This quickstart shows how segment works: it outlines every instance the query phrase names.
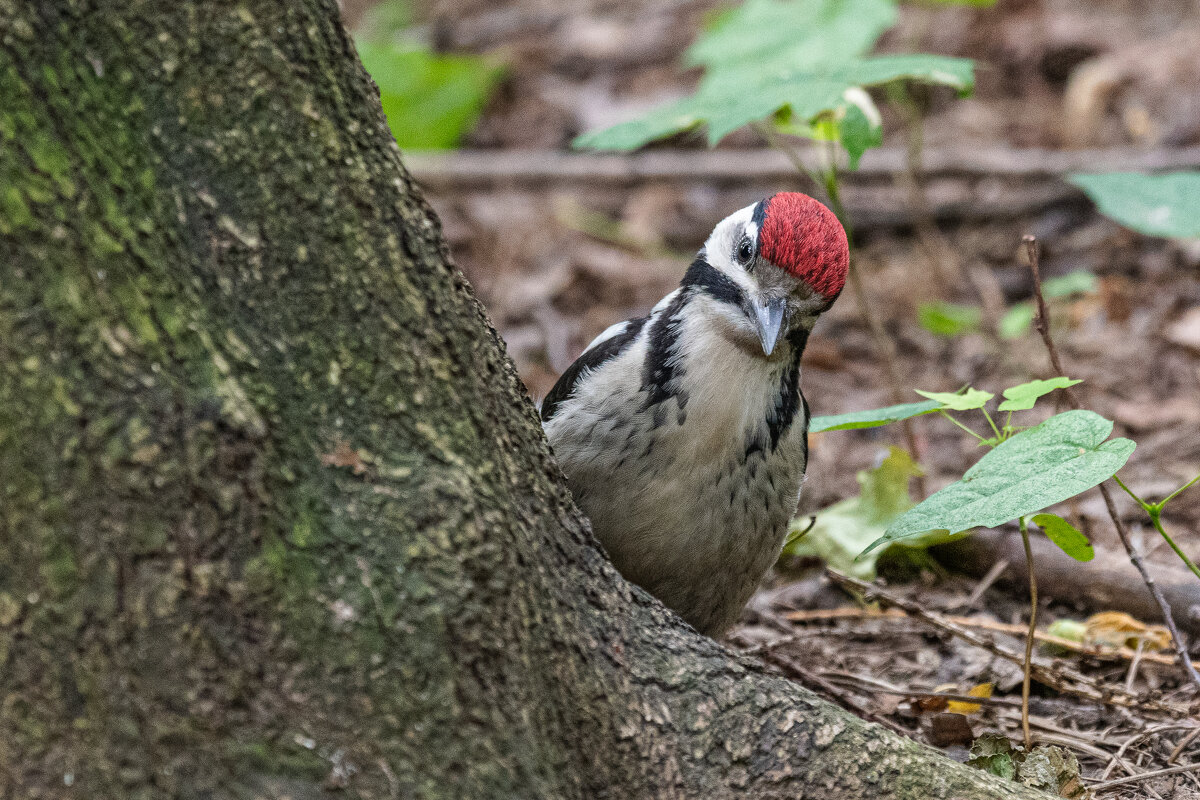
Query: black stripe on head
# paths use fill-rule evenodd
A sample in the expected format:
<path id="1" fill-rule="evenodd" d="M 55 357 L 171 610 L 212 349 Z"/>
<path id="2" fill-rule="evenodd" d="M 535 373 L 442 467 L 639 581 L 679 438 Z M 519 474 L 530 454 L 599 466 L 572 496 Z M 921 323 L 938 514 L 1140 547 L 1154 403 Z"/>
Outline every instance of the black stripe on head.
<path id="1" fill-rule="evenodd" d="M 761 232 L 765 222 L 767 206 L 772 198 L 766 198 L 756 204 L 752 213 L 752 221 L 755 223 L 757 232 Z"/>
<path id="2" fill-rule="evenodd" d="M 681 285 L 686 290 L 690 289 L 702 292 L 715 300 L 728 303 L 740 308 L 744 298 L 743 290 L 731 279 L 708 263 L 702 251 L 689 267 L 682 280 Z"/>
<path id="3" fill-rule="evenodd" d="M 540 413 L 543 422 L 548 422 L 554 415 L 563 401 L 569 398 L 584 370 L 593 370 L 620 354 L 635 340 L 649 318 L 642 317 L 627 321 L 625 328 L 617 334 L 584 351 L 563 373 L 542 403 Z"/>

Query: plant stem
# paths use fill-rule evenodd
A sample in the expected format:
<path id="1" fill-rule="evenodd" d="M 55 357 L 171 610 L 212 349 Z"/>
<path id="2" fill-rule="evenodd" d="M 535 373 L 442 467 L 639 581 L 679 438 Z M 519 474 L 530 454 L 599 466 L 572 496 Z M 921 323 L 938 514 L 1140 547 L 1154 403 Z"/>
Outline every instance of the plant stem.
<path id="1" fill-rule="evenodd" d="M 985 437 L 981 436 L 953 417 L 943 409 L 938 409 L 938 412 L 947 419 L 960 428 L 980 441 L 984 441 Z"/>
<path id="2" fill-rule="evenodd" d="M 1200 475 L 1197 476 L 1158 503 L 1160 509 L 1177 496 L 1192 486 L 1200 482 Z"/>
<path id="3" fill-rule="evenodd" d="M 1161 512 L 1164 505 L 1180 492 L 1200 480 L 1200 476 L 1158 503 L 1149 503 L 1138 496 L 1122 482 L 1118 476 L 1114 474 L 1113 479 L 1148 515 L 1154 527 L 1193 574 L 1200 578 L 1200 569 L 1186 554 L 1166 531 L 1161 522 Z"/>
<path id="4" fill-rule="evenodd" d="M 985 408 L 981 407 L 980 409 L 983 413 L 995 435 L 998 441 L 1002 441 L 1004 437 L 1001 434 L 990 415 Z"/>
<path id="5" fill-rule="evenodd" d="M 1161 503 L 1148 509 L 1146 509 L 1155 528 L 1194 575 L 1200 578 L 1200 569 L 1186 554 L 1178 545 L 1175 541 L 1165 530 L 1161 522 Z"/>
<path id="6" fill-rule="evenodd" d="M 1026 752 L 1032 748 L 1029 718 L 1029 702 L 1031 683 L 1031 667 L 1033 646 L 1035 639 L 1038 603 L 1037 586 L 1030 540 L 1026 520 L 1021 516 L 1018 521 L 1024 547 L 1028 573 L 1031 611 L 1024 656 L 1021 710 L 1021 719 Z"/>
<path id="7" fill-rule="evenodd" d="M 1192 664 L 1184 641 L 1175 623 L 1171 609 L 1161 590 L 1149 572 L 1141 556 L 1133 546 L 1107 485 L 1101 482 L 1099 489 L 1118 536 L 1131 561 L 1138 570 L 1144 582 L 1161 611 L 1164 623 L 1171 635 L 1179 662 L 1193 684 L 1200 688 L 1200 674 Z M 1023 240 L 1030 261 L 1037 312 L 1035 323 L 1057 375 L 1066 375 L 1050 334 L 1049 321 L 1041 285 L 1037 237 L 1026 235 Z M 1081 403 L 1071 387 L 1067 387 L 1062 391 L 1072 409 L 1081 409 Z"/>
<path id="8" fill-rule="evenodd" d="M 1118 475 L 1114 475 L 1112 479 L 1117 483 L 1119 487 L 1125 491 L 1139 506 L 1148 511 L 1149 505 L 1137 495 L 1127 486 L 1121 480 Z"/>

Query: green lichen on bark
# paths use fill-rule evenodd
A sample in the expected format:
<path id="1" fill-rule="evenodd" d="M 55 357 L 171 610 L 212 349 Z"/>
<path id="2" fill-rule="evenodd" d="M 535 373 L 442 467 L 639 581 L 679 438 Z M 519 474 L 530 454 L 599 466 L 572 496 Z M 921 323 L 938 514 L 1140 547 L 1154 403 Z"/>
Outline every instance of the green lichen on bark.
<path id="1" fill-rule="evenodd" d="M 359 67 L 331 0 L 295 2 L 0 2 L 0 507 L 0 789 L 21 796 L 317 796 L 338 787 L 354 797 L 825 796 L 921 796 L 1025 796 L 852 719 L 785 682 L 739 663 L 616 576 L 571 504 L 512 366 L 460 275 L 450 266 L 434 218 L 400 164 L 371 83 Z"/>

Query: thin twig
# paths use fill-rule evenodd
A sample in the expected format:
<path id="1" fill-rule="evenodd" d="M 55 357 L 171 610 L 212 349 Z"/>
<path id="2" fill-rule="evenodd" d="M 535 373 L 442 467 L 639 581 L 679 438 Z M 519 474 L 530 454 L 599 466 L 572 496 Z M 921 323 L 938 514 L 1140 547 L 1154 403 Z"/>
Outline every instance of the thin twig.
<path id="1" fill-rule="evenodd" d="M 1106 780 L 1114 767 L 1119 764 L 1124 766 L 1123 756 L 1130 747 L 1135 743 L 1157 735 L 1166 731 L 1179 729 L 1186 726 L 1174 723 L 1169 723 L 1138 732 L 1124 741 L 1113 756 L 1100 776 L 1101 781 Z M 1132 770 L 1126 770 L 1132 774 Z M 1200 727 L 1195 730 L 1200 731 Z"/>
<path id="2" fill-rule="evenodd" d="M 1191 663 L 1185 643 L 1175 623 L 1170 606 L 1131 541 L 1106 484 L 1101 483 L 1099 489 L 1117 533 L 1130 559 L 1141 575 L 1143 580 L 1160 609 L 1166 626 L 1170 632 L 1180 664 L 1192 682 L 1200 688 L 1200 674 Z M 1023 240 L 1030 263 L 1037 309 L 1035 324 L 1048 352 L 1052 366 L 1057 375 L 1066 375 L 1050 332 L 1050 325 L 1041 283 L 1038 241 L 1033 235 L 1025 235 Z M 1073 409 L 1081 409 L 1081 403 L 1071 386 L 1064 389 L 1065 397 Z"/>
<path id="3" fill-rule="evenodd" d="M 1096 784 L 1089 787 L 1092 791 L 1098 792 L 1121 786 L 1170 775 L 1193 771 L 1200 771 L 1200 763 L 1166 768 Z"/>
<path id="4" fill-rule="evenodd" d="M 1186 716 L 1190 713 L 1187 707 L 1155 700 L 1126 692 L 1122 689 L 1104 685 L 1072 668 L 1062 665 L 1053 667 L 1034 660 L 1031 664 L 1032 677 L 1041 683 L 1063 693 L 1072 694 L 1094 701 L 1118 707 L 1137 708 L 1142 711 L 1155 711 L 1177 717 Z M 903 609 L 912 615 L 1014 664 L 1024 665 L 1024 656 L 947 619 L 939 613 L 926 610 L 916 603 L 886 591 L 879 587 L 827 568 L 826 573 L 834 582 Z"/>
<path id="5" fill-rule="evenodd" d="M 977 584 L 966 601 L 965 606 L 969 608 L 977 605 L 984 594 L 999 578 L 1010 565 L 1010 562 L 1006 559 L 1001 559 L 995 563 Z"/>
<path id="6" fill-rule="evenodd" d="M 1001 707 L 1020 708 L 1019 701 L 1004 697 L 979 697 L 959 692 L 931 691 L 898 687 L 881 681 L 840 671 L 822 671 L 822 676 L 835 683 L 843 683 L 857 687 L 863 690 L 909 698 L 922 698 L 939 699 L 981 705 Z"/>
<path id="7" fill-rule="evenodd" d="M 913 616 L 898 608 L 892 608 L 885 611 L 856 608 L 839 608 L 785 612 L 784 618 L 792 622 L 804 623 L 842 620 L 891 618 L 909 619 Z M 1089 657 L 1104 660 L 1116 660 L 1132 661 L 1136 652 L 1130 647 L 1107 647 L 1077 641 L 1037 630 L 1034 637 L 1038 642 L 1059 647 Z M 1023 635 L 1028 626 L 1000 622 L 988 618 L 957 616 L 946 616 L 949 622 L 967 628 L 974 628 L 1007 634 L 1015 637 Z M 1142 661 L 1168 666 L 1178 665 L 1175 656 L 1151 652 L 1141 654 Z M 802 637 L 798 636 L 783 637 L 781 642 L 770 642 L 742 652 L 748 656 L 759 650 L 787 643 Z"/>
<path id="8" fill-rule="evenodd" d="M 1029 726 L 1029 706 L 1032 656 L 1035 639 L 1038 603 L 1036 577 L 1033 563 L 1029 533 L 1025 518 L 1021 516 L 1018 521 L 1025 551 L 1029 581 L 1030 604 L 1031 610 L 1029 624 L 1025 639 L 1022 690 L 1021 718 L 1026 750 L 1032 749 L 1032 742 Z"/>
<path id="9" fill-rule="evenodd" d="M 1179 743 L 1172 751 L 1166 762 L 1170 764 L 1175 761 L 1186 747 L 1200 735 L 1200 727 L 1196 727 L 1191 730 Z"/>
<path id="10" fill-rule="evenodd" d="M 1133 687 L 1136 679 L 1138 669 L 1141 663 L 1145 648 L 1145 638 L 1138 637 L 1137 646 L 1135 652 L 1135 656 L 1130 663 L 1125 682 L 1125 687 L 1127 691 L 1133 691 Z"/>

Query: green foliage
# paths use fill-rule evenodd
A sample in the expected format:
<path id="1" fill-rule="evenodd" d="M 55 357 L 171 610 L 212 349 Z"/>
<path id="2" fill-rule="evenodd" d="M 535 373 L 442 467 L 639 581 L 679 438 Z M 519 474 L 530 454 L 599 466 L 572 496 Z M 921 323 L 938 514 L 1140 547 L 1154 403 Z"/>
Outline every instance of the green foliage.
<path id="1" fill-rule="evenodd" d="M 894 23 L 897 11 L 893 0 L 749 0 L 721 17 L 687 52 L 687 62 L 705 67 L 705 74 L 695 93 L 635 120 L 576 138 L 574 147 L 630 151 L 656 139 L 705 125 L 710 146 L 745 124 L 771 118 L 784 130 L 798 135 L 842 141 L 855 163 L 863 151 L 883 140 L 878 111 L 863 88 L 910 80 L 950 86 L 965 94 L 973 88 L 973 64 L 969 60 L 929 55 L 865 56 L 880 34 Z"/>
<path id="2" fill-rule="evenodd" d="M 1006 389 L 1003 393 L 1005 401 L 1000 404 L 998 410 L 1002 412 L 1008 412 L 1032 409 L 1039 398 L 1055 390 L 1069 387 L 1081 383 L 1081 380 L 1060 376 L 1045 380 L 1035 380 Z"/>
<path id="3" fill-rule="evenodd" d="M 849 169 L 856 169 L 861 158 L 867 149 L 881 145 L 883 141 L 883 133 L 879 115 L 868 95 L 851 90 L 846 93 L 846 99 L 850 101 L 845 113 L 838 126 L 838 132 L 841 141 L 849 157 Z M 868 111 L 875 112 L 869 115 Z"/>
<path id="4" fill-rule="evenodd" d="M 1073 754 L 1061 747 L 1041 745 L 1034 747 L 1026 753 L 1023 748 L 1015 747 L 1003 734 L 985 734 L 972 744 L 967 764 L 1005 779 L 1017 781 L 1025 785 L 1048 792 L 1048 796 L 1082 800 L 1091 795 L 1082 783 L 1078 763 Z"/>
<path id="5" fill-rule="evenodd" d="M 901 404 L 887 407 L 812 418 L 810 422 L 809 431 L 811 433 L 879 427 L 894 422 L 937 411 L 942 405 L 936 401 L 931 400 L 921 402 Z"/>
<path id="6" fill-rule="evenodd" d="M 939 301 L 919 304 L 918 320 L 922 327 L 936 335 L 950 337 L 964 333 L 978 330 L 982 320 L 982 310 L 977 306 L 972 306 Z"/>
<path id="7" fill-rule="evenodd" d="M 1200 171 L 1182 171 L 1155 175 L 1126 172 L 1070 175 L 1070 182 L 1082 189 L 1104 214 L 1124 225 L 1146 235 L 1180 238 L 1200 238 Z"/>
<path id="8" fill-rule="evenodd" d="M 940 409 L 963 411 L 983 408 L 995 395 L 991 393 L 969 387 L 964 393 L 947 393 L 929 392 L 916 389 L 916 393 L 938 403 Z"/>
<path id="9" fill-rule="evenodd" d="M 999 734 L 987 734 L 975 740 L 971 747 L 967 764 L 1008 780 L 1015 779 L 1018 760 L 1020 756 L 1006 736 Z"/>
<path id="10" fill-rule="evenodd" d="M 1033 516 L 1032 521 L 1041 528 L 1048 538 L 1069 556 L 1077 561 L 1086 562 L 1094 559 L 1094 550 L 1087 538 L 1066 520 L 1054 514 L 1043 513 Z"/>
<path id="11" fill-rule="evenodd" d="M 891 548 L 878 549 L 860 558 L 859 553 L 882 535 L 891 521 L 913 506 L 908 487 L 910 478 L 922 475 L 920 468 L 903 449 L 891 447 L 887 457 L 875 468 L 858 472 L 857 479 L 861 488 L 859 496 L 845 499 L 819 512 L 810 529 L 804 520 L 793 521 L 783 555 L 818 557 L 834 569 L 864 580 L 872 580 L 875 576 L 878 559 L 886 552 L 897 549 L 924 548 L 947 540 L 947 536 L 934 534 L 918 539 L 910 539 Z"/>
<path id="12" fill-rule="evenodd" d="M 404 149 L 443 149 L 455 147 L 474 124 L 503 70 L 477 57 L 436 55 L 427 51 L 361 40 L 355 43 L 364 66 L 378 85 L 383 108 L 396 141 Z"/>
<path id="13" fill-rule="evenodd" d="M 800 68 L 815 69 L 824 65 L 865 55 L 882 33 L 894 25 L 899 11 L 892 0 L 809 0 L 805 2 L 790 0 L 747 0 L 740 6 L 723 13 L 686 52 L 685 61 L 690 66 L 702 66 L 711 71 L 740 69 L 749 62 L 762 72 Z"/>
<path id="14" fill-rule="evenodd" d="M 1126 438 L 1105 441 L 1112 431 L 1113 423 L 1089 411 L 1075 410 L 1057 414 L 1036 427 L 1015 434 L 984 455 L 960 480 L 936 493 L 895 520 L 881 537 L 868 550 L 885 543 L 934 530 L 961 532 L 976 527 L 995 527 L 1024 516 L 1028 516 L 1082 492 L 1113 476 L 1125 463 L 1136 445 Z"/>
<path id="15" fill-rule="evenodd" d="M 1083 800 L 1093 795 L 1083 784 L 1077 759 L 1069 750 L 1056 746 L 1041 745 L 1032 748 L 1019 764 L 1016 779 L 1027 786 L 1047 792 L 1053 796 L 1075 800 Z"/>

